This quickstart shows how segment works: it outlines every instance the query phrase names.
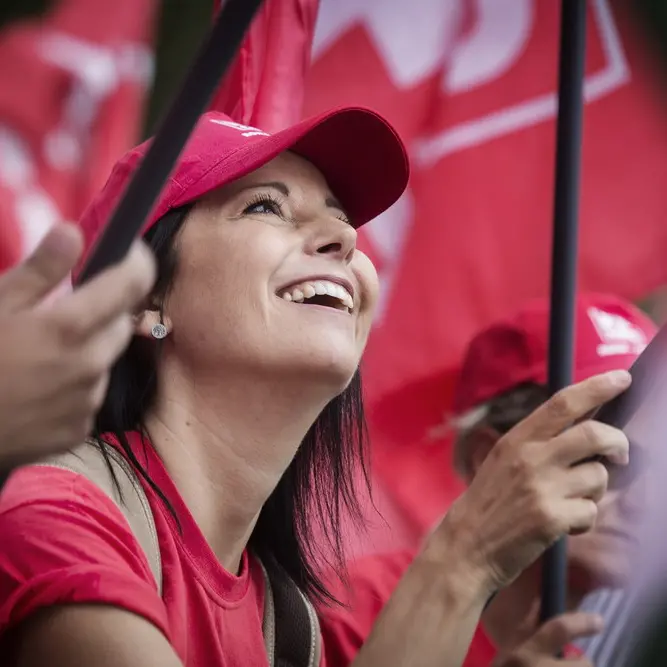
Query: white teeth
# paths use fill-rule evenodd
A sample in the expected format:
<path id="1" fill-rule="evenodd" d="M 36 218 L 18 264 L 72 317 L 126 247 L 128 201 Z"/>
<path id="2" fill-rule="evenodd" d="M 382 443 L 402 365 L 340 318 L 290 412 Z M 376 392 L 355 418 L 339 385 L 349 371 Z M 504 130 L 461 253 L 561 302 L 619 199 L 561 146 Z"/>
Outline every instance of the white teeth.
<path id="1" fill-rule="evenodd" d="M 299 303 L 316 295 L 328 295 L 338 299 L 351 312 L 354 308 L 354 301 L 347 289 L 340 285 L 326 280 L 319 280 L 321 281 L 305 282 L 297 285 L 282 293 L 280 297 L 287 301 L 291 301 Z"/>

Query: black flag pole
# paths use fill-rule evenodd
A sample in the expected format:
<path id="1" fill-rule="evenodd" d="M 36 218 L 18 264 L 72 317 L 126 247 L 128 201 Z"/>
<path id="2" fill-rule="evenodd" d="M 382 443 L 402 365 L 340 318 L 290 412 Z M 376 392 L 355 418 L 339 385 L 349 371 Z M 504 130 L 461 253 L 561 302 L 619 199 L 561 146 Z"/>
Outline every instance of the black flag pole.
<path id="1" fill-rule="evenodd" d="M 101 271 L 119 261 L 125 256 L 148 216 L 199 118 L 206 110 L 220 81 L 231 64 L 253 19 L 263 0 L 226 0 L 211 30 L 199 50 L 178 94 L 160 125 L 148 150 L 83 268 L 78 279 L 79 285 Z"/>
<path id="2" fill-rule="evenodd" d="M 562 0 L 555 182 L 551 286 L 551 303 L 548 368 L 548 391 L 553 394 L 572 383 L 574 356 L 574 326 L 576 287 L 579 207 L 580 194 L 584 80 L 586 41 L 586 0 Z M 542 589 L 541 620 L 544 621 L 566 611 L 567 579 L 567 545 L 565 537 L 547 551 L 544 558 Z"/>
<path id="3" fill-rule="evenodd" d="M 123 259 L 140 233 L 144 222 L 158 198 L 200 116 L 207 108 L 219 83 L 231 64 L 263 0 L 226 0 L 213 26 L 197 54 L 179 92 L 161 123 L 147 152 L 124 192 L 101 236 L 95 245 L 79 276 L 78 286 L 105 269 Z M 10 475 L 13 470 L 0 470 L 0 492 Z"/>

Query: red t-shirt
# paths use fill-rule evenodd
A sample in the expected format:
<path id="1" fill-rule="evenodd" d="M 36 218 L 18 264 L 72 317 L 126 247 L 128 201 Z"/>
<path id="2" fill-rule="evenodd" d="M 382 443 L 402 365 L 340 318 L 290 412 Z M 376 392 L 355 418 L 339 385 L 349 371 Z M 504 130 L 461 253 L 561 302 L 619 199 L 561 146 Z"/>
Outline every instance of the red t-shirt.
<path id="1" fill-rule="evenodd" d="M 263 577 L 259 564 L 246 553 L 238 577 L 229 573 L 218 562 L 152 447 L 144 447 L 137 434 L 128 434 L 135 454 L 175 509 L 181 525 L 181 531 L 162 501 L 145 482 L 144 487 L 154 515 L 163 566 L 163 594 L 160 598 L 146 557 L 118 507 L 88 479 L 66 470 L 35 466 L 23 468 L 13 475 L 0 497 L 0 634 L 47 605 L 71 603 L 102 603 L 122 608 L 144 617 L 162 631 L 187 667 L 239 667 L 268 665 L 262 633 L 263 603 Z M 350 600 L 343 589 L 335 591 L 340 599 L 351 602 L 351 607 L 322 608 L 320 614 L 323 638 L 322 667 L 344 667 L 349 665 L 365 640 L 375 620 L 413 556 L 404 552 L 368 557 L 351 566 L 349 583 L 355 599 Z M 496 651 L 481 630 L 477 632 L 464 667 L 488 667 Z"/>

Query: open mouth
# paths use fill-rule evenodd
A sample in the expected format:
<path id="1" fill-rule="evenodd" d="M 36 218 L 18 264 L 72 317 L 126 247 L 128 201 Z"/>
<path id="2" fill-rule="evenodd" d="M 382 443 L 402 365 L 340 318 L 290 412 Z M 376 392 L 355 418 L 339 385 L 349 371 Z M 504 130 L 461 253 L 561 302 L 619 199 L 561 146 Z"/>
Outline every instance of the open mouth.
<path id="1" fill-rule="evenodd" d="M 278 296 L 285 301 L 307 305 L 315 305 L 327 307 L 347 313 L 351 313 L 354 307 L 353 297 L 345 287 L 339 284 L 323 279 L 322 280 L 302 282 L 281 291 Z"/>

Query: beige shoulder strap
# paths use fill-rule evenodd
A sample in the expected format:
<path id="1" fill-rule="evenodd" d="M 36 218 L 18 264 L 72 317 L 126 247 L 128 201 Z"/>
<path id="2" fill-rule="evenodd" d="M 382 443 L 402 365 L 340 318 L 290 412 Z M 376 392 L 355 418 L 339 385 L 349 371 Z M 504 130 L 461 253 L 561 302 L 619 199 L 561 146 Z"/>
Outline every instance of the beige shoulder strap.
<path id="1" fill-rule="evenodd" d="M 87 440 L 85 443 L 68 452 L 45 459 L 36 465 L 49 466 L 63 468 L 84 476 L 99 487 L 119 508 L 125 517 L 135 537 L 144 551 L 156 581 L 158 592 L 162 595 L 162 565 L 156 528 L 152 511 L 144 490 L 134 470 L 121 454 L 113 447 L 103 444 L 116 477 L 121 494 L 114 482 L 104 457 L 98 446 Z"/>

